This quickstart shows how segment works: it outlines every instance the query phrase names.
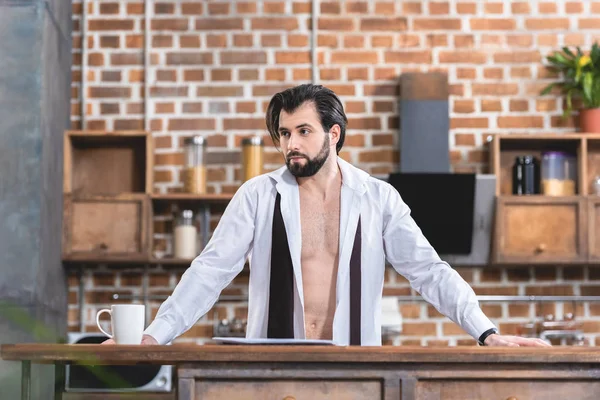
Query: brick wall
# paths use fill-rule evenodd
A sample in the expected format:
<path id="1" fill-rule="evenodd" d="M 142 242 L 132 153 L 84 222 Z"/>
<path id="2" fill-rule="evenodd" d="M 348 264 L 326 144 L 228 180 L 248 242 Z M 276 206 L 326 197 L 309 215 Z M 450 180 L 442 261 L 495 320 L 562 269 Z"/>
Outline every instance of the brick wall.
<path id="1" fill-rule="evenodd" d="M 350 122 L 342 157 L 372 174 L 387 174 L 397 166 L 398 78 L 403 72 L 440 70 L 447 71 L 451 87 L 451 121 L 450 142 L 453 171 L 487 171 L 489 157 L 484 145 L 487 133 L 573 131 L 573 120 L 561 120 L 562 102 L 553 96 L 538 97 L 539 90 L 553 77 L 542 67 L 543 56 L 563 45 L 590 46 L 599 35 L 600 1 L 322 1 L 318 23 L 318 81 L 336 91 L 344 102 Z M 210 151 L 218 154 L 209 167 L 209 188 L 215 192 L 234 192 L 239 185 L 239 142 L 244 135 L 265 134 L 264 110 L 272 94 L 281 89 L 311 80 L 311 1 L 191 1 L 173 0 L 152 2 L 148 116 L 156 147 L 154 179 L 157 193 L 181 189 L 182 138 L 196 133 L 207 137 Z M 81 38 L 81 0 L 74 0 L 72 128 L 81 129 L 81 43 L 85 38 L 88 48 L 86 78 L 86 129 L 142 129 L 144 125 L 144 2 L 137 0 L 94 1 L 88 3 L 88 35 Z M 591 267 L 537 267 L 533 269 L 460 269 L 461 274 L 482 294 L 600 294 L 600 273 Z M 401 343 L 461 344 L 467 337 L 425 305 L 419 303 L 402 305 L 406 325 Z M 141 293 L 140 272 L 102 269 L 84 275 L 88 305 L 84 313 L 86 329 L 94 330 L 92 317 L 97 309 L 110 303 L 111 292 Z M 550 311 L 559 315 L 570 311 L 571 304 L 553 304 L 540 311 L 536 305 L 508 304 L 485 304 L 484 308 L 506 333 L 515 330 L 516 324 Z M 150 292 L 169 294 L 181 273 L 159 268 L 151 271 Z M 585 329 L 593 344 L 595 334 L 600 332 L 600 306 L 583 303 L 576 312 L 586 318 Z M 402 278 L 390 272 L 385 295 L 410 295 L 410 289 Z M 76 279 L 71 279 L 70 329 L 78 329 Z M 210 336 L 212 318 L 209 314 L 185 340 Z M 217 307 L 222 316 L 244 315 L 246 304 L 221 304 Z M 267 145 L 266 170 L 272 170 L 282 165 L 279 153 Z M 229 290 L 245 293 L 248 276 L 241 276 Z M 157 247 L 164 248 L 167 236 L 155 238 Z"/>

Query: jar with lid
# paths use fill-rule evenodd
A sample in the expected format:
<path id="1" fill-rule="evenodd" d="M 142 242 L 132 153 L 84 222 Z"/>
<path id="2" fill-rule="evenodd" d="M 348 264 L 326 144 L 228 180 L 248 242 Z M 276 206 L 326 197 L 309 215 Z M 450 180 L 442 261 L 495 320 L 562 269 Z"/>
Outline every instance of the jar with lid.
<path id="1" fill-rule="evenodd" d="M 186 139 L 184 142 L 185 160 L 185 166 L 182 173 L 184 191 L 189 193 L 200 194 L 206 194 L 207 172 L 205 163 L 206 161 L 206 142 L 204 138 L 200 136 L 195 136 Z"/>
<path id="2" fill-rule="evenodd" d="M 512 180 L 513 186 L 512 193 L 518 195 L 525 195 L 540 194 L 540 171 L 538 159 L 530 155 L 524 155 L 522 156 L 516 156 L 512 171 L 513 175 Z"/>
<path id="3" fill-rule="evenodd" d="M 242 141 L 242 180 L 244 182 L 256 176 L 263 174 L 264 154 L 263 139 L 259 136 L 253 136 L 255 137 L 244 138 Z"/>
<path id="4" fill-rule="evenodd" d="M 192 210 L 187 209 L 182 211 L 176 220 L 176 225 L 174 229 L 174 257 L 182 259 L 193 259 L 198 255 L 197 250 L 198 234 L 196 226 L 194 224 L 194 216 Z"/>
<path id="5" fill-rule="evenodd" d="M 542 178 L 541 185 L 543 194 L 553 196 L 564 196 L 575 195 L 576 191 L 577 171 L 577 166 L 576 157 L 566 152 L 558 151 L 549 151 L 542 154 L 542 166 L 541 170 Z"/>

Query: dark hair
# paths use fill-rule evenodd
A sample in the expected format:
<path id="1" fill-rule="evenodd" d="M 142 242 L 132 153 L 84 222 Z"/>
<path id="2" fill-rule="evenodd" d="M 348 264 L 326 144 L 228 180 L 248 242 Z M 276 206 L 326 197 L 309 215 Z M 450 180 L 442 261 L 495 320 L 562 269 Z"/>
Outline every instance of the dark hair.
<path id="1" fill-rule="evenodd" d="M 319 116 L 322 127 L 327 133 L 335 123 L 340 126 L 340 137 L 336 147 L 336 152 L 339 154 L 344 142 L 347 119 L 341 102 L 333 91 L 321 85 L 307 84 L 301 85 L 287 89 L 274 95 L 270 102 L 266 112 L 266 124 L 271 137 L 275 145 L 279 145 L 280 133 L 278 132 L 279 126 L 279 117 L 282 110 L 291 113 L 305 103 L 310 102 L 314 103 L 317 112 Z"/>

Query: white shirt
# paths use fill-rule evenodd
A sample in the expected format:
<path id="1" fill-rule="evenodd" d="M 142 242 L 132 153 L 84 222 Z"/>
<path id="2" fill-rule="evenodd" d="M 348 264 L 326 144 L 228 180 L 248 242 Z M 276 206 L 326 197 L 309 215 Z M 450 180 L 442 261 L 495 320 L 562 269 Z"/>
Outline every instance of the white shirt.
<path id="1" fill-rule="evenodd" d="M 362 345 L 381 345 L 380 309 L 384 280 L 386 259 L 396 271 L 408 279 L 412 287 L 429 303 L 460 326 L 475 339 L 495 325 L 482 313 L 472 288 L 448 264 L 440 259 L 410 215 L 410 209 L 403 201 L 395 188 L 338 158 L 342 179 L 340 214 L 339 262 L 336 291 L 337 295 L 333 326 L 333 341 L 340 345 L 349 345 L 350 287 L 349 265 L 355 233 L 360 215 L 362 236 L 361 259 L 361 331 Z M 253 178 L 242 185 L 229 203 L 209 243 L 183 275 L 173 293 L 161 306 L 155 319 L 145 331 L 161 344 L 169 342 L 193 326 L 197 320 L 209 311 L 217 300 L 220 294 L 241 271 L 249 256 L 250 262 L 247 338 L 267 338 L 267 332 L 273 211 L 277 192 L 281 193 L 281 210 L 287 234 L 295 278 L 294 333 L 296 339 L 305 339 L 303 286 L 302 285 L 300 207 L 298 184 L 294 176 L 284 166 L 278 170 Z"/>

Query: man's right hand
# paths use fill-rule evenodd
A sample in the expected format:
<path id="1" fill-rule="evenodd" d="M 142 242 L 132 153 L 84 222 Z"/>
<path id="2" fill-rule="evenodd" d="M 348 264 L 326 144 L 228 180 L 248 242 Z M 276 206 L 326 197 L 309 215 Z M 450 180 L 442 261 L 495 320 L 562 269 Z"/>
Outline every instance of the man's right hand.
<path id="1" fill-rule="evenodd" d="M 158 345 L 158 343 L 155 338 L 149 335 L 145 334 L 144 334 L 142 338 L 141 345 Z M 114 340 L 115 339 L 108 339 L 100 344 L 105 345 L 112 345 L 116 344 Z"/>

